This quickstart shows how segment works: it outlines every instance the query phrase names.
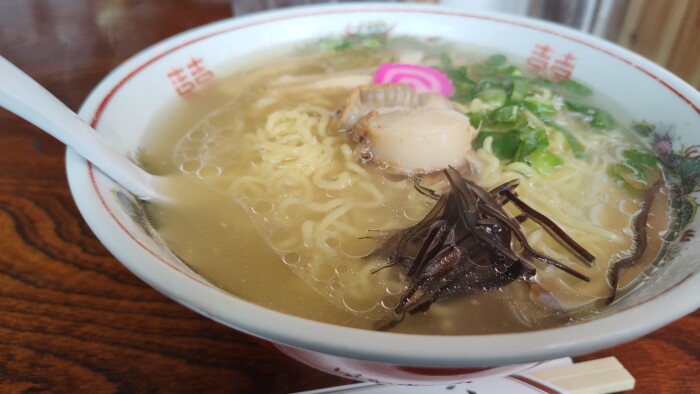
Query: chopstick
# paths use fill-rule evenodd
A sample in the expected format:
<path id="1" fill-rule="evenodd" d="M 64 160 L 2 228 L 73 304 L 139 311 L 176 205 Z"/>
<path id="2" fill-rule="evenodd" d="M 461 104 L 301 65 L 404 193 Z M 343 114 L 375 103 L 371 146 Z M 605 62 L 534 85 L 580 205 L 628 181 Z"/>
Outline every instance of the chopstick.
<path id="1" fill-rule="evenodd" d="M 526 376 L 530 377 L 571 394 L 601 394 L 632 390 L 635 385 L 635 379 L 614 356 L 605 358 L 582 362 L 560 367 L 555 367 L 527 372 Z M 515 375 L 516 379 L 524 375 Z"/>
<path id="2" fill-rule="evenodd" d="M 364 394 L 425 393 L 443 392 L 448 389 L 452 392 L 464 392 L 455 389 L 463 388 L 468 389 L 478 385 L 480 394 L 498 393 L 505 388 L 502 379 L 511 380 L 509 388 L 516 384 L 520 391 L 560 394 L 604 394 L 632 390 L 635 385 L 635 379 L 614 356 L 572 364 L 569 358 L 547 361 L 555 366 L 531 370 L 502 378 L 486 378 L 477 381 L 447 386 L 430 386 L 416 387 L 383 385 L 374 383 L 359 383 L 301 392 L 296 394 Z"/>

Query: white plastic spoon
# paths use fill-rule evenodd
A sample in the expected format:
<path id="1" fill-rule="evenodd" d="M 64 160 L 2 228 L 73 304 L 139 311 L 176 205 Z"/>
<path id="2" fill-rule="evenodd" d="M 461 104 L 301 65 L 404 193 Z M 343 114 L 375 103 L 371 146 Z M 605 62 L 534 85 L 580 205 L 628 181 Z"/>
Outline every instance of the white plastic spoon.
<path id="1" fill-rule="evenodd" d="M 157 177 L 147 173 L 126 157 L 116 152 L 104 142 L 99 134 L 59 100 L 34 80 L 0 55 L 0 105 L 53 136 L 85 158 L 126 189 L 141 199 L 165 199 L 154 187 L 154 182 Z"/>

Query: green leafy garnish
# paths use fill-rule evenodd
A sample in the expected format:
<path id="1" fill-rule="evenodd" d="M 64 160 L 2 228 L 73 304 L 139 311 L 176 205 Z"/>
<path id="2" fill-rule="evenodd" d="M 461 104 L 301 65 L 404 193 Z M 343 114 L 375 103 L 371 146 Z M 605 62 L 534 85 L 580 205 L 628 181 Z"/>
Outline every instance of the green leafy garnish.
<path id="1" fill-rule="evenodd" d="M 373 22 L 359 26 L 355 32 L 336 37 L 327 37 L 322 39 L 320 43 L 322 50 L 344 51 L 354 49 L 379 50 L 385 48 L 388 42 L 390 28 L 386 24 L 378 22 Z"/>
<path id="2" fill-rule="evenodd" d="M 447 54 L 443 52 L 439 56 L 439 58 L 441 62 L 442 68 L 445 70 L 449 70 L 454 68 L 453 62 Z"/>
<path id="3" fill-rule="evenodd" d="M 468 115 L 470 122 L 470 123 L 473 127 L 478 129 L 482 128 L 483 125 L 485 121 L 485 119 L 489 112 L 490 111 L 483 111 L 473 112 L 469 114 Z"/>
<path id="4" fill-rule="evenodd" d="M 539 88 L 550 89 L 554 86 L 554 82 L 551 81 L 540 77 L 536 77 L 529 80 L 529 83 L 532 88 Z"/>
<path id="5" fill-rule="evenodd" d="M 520 70 L 516 66 L 510 65 L 511 66 L 502 67 L 498 69 L 499 73 L 505 76 L 520 76 L 521 74 Z"/>
<path id="6" fill-rule="evenodd" d="M 479 91 L 476 95 L 476 99 L 477 97 L 485 103 L 498 107 L 505 105 L 507 100 L 507 95 L 505 89 L 487 89 Z"/>
<path id="7" fill-rule="evenodd" d="M 525 162 L 537 171 L 546 176 L 553 174 L 555 170 L 563 165 L 563 160 L 558 156 L 554 154 L 544 147 L 540 147 L 525 157 Z"/>
<path id="8" fill-rule="evenodd" d="M 573 134 L 573 133 L 566 128 L 558 124 L 557 123 L 541 114 L 534 113 L 537 118 L 545 125 L 558 131 L 563 135 L 573 152 L 575 157 L 582 158 L 584 155 L 585 150 L 583 146 Z"/>
<path id="9" fill-rule="evenodd" d="M 320 44 L 323 49 L 326 50 L 342 51 L 351 48 L 351 44 L 350 40 L 343 38 L 338 38 L 328 37 L 322 39 Z"/>
<path id="10" fill-rule="evenodd" d="M 491 149 L 495 156 L 502 160 L 512 160 L 519 148 L 521 142 L 517 131 L 508 131 L 506 132 L 480 132 L 477 136 L 473 143 L 474 147 L 478 149 L 482 148 L 485 140 L 490 137 L 492 138 Z"/>
<path id="11" fill-rule="evenodd" d="M 522 102 L 525 107 L 526 108 L 537 115 L 541 115 L 546 116 L 555 114 L 557 111 L 553 104 L 533 95 L 527 95 Z"/>
<path id="12" fill-rule="evenodd" d="M 564 163 L 560 157 L 548 150 L 549 144 L 545 130 L 537 130 L 527 127 L 522 128 L 503 132 L 493 131 L 480 132 L 474 142 L 474 147 L 478 149 L 482 148 L 484 143 L 487 138 L 491 138 L 491 150 L 494 155 L 502 160 L 518 162 L 525 162 L 539 172 L 546 176 L 550 175 Z"/>
<path id="13" fill-rule="evenodd" d="M 480 133 L 475 142 L 475 147 L 480 149 L 486 138 L 492 138 L 491 148 L 494 154 L 500 159 L 527 163 L 541 173 L 549 175 L 563 164 L 563 158 L 549 151 L 548 132 L 560 132 L 567 142 L 575 158 L 583 158 L 586 150 L 574 133 L 554 119 L 560 119 L 562 108 L 555 104 L 555 96 L 566 98 L 564 111 L 569 111 L 580 114 L 583 120 L 594 128 L 601 130 L 612 130 L 617 126 L 614 118 L 607 112 L 595 107 L 573 101 L 593 95 L 591 89 L 579 82 L 572 79 L 552 81 L 539 77 L 531 77 L 523 76 L 518 68 L 508 64 L 505 56 L 497 54 L 469 67 L 457 67 L 445 53 L 440 56 L 443 70 L 452 82 L 455 90 L 452 100 L 467 104 L 477 98 L 487 105 L 487 109 L 469 113 L 470 123 L 475 127 L 480 127 Z M 544 129 L 533 130 L 534 123 L 544 125 Z M 532 119 L 531 115 L 538 119 L 540 123 Z"/>
<path id="14" fill-rule="evenodd" d="M 528 93 L 528 79 L 521 77 L 514 77 L 511 81 L 510 87 L 511 87 L 510 91 L 510 95 L 509 102 L 515 104 L 523 100 Z"/>
<path id="15" fill-rule="evenodd" d="M 485 110 L 469 114 L 470 122 L 474 127 L 479 128 L 483 131 L 506 131 L 519 128 L 526 125 L 527 119 L 519 105 L 508 105 L 489 111 Z"/>
<path id="16" fill-rule="evenodd" d="M 549 146 L 549 142 L 545 131 L 541 129 L 537 130 L 528 127 L 522 129 L 520 132 L 520 144 L 513 159 L 515 161 L 527 162 L 526 157 L 540 148 L 545 148 Z"/>
<path id="17" fill-rule="evenodd" d="M 643 191 L 656 181 L 660 176 L 657 159 L 654 153 L 648 150 L 637 148 L 623 150 L 622 154 L 624 158 L 621 162 L 610 165 L 607 170 L 608 175 L 620 186 L 635 191 Z"/>
<path id="18" fill-rule="evenodd" d="M 502 66 L 505 65 L 505 64 L 507 60 L 506 56 L 500 54 L 496 54 L 487 58 L 484 64 L 493 68 L 497 68 Z"/>
<path id="19" fill-rule="evenodd" d="M 568 101 L 564 101 L 567 109 L 584 115 L 584 121 L 585 121 L 595 128 L 603 130 L 611 130 L 615 128 L 615 120 L 608 112 L 592 106 L 582 104 L 578 104 Z"/>
<path id="20" fill-rule="evenodd" d="M 467 68 L 463 66 L 459 67 L 454 67 L 452 62 L 448 55 L 442 53 L 440 58 L 444 72 L 451 81 L 453 85 L 454 91 L 452 98 L 453 101 L 464 103 L 471 101 L 474 97 L 477 85 L 474 81 L 469 78 Z"/>
<path id="21" fill-rule="evenodd" d="M 652 152 L 648 150 L 638 149 L 634 149 L 630 149 L 623 151 L 623 157 L 632 165 L 639 167 L 645 167 L 649 169 L 657 168 L 657 160 L 656 155 Z"/>
<path id="22" fill-rule="evenodd" d="M 564 95 L 569 96 L 580 98 L 586 97 L 592 95 L 592 90 L 580 83 L 570 79 L 566 79 L 556 83 L 555 85 L 558 92 Z"/>
<path id="23" fill-rule="evenodd" d="M 494 129 L 510 129 L 522 127 L 527 123 L 527 119 L 522 111 L 520 106 L 516 105 L 508 105 L 496 109 L 490 112 L 485 118 L 485 122 L 484 127 Z"/>
<path id="24" fill-rule="evenodd" d="M 656 127 L 655 126 L 644 121 L 633 124 L 631 127 L 633 131 L 634 131 L 641 136 L 645 137 L 649 137 L 656 129 Z"/>

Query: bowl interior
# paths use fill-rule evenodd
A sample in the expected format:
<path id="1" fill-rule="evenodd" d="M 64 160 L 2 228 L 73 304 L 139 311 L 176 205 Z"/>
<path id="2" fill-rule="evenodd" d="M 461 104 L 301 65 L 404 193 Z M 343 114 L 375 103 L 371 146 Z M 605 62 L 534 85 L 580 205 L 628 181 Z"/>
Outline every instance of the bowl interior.
<path id="1" fill-rule="evenodd" d="M 148 48 L 113 71 L 91 94 L 79 113 L 122 153 L 134 155 L 153 121 L 173 100 L 186 100 L 189 93 L 204 88 L 229 71 L 232 63 L 272 48 L 341 33 L 367 22 L 381 21 L 392 26 L 396 34 L 439 38 L 490 49 L 535 67 L 558 67 L 605 97 L 631 118 L 622 121 L 645 121 L 669 132 L 677 149 L 700 144 L 699 92 L 653 63 L 608 43 L 553 24 L 491 14 L 475 14 L 431 6 L 361 4 L 357 5 L 311 7 L 270 12 L 219 22 L 186 32 Z M 361 331 L 314 322 L 285 315 L 251 304 L 219 290 L 187 268 L 166 246 L 144 219 L 145 213 L 137 201 L 106 176 L 69 151 L 67 158 L 67 169 L 73 195 L 88 224 L 110 251 L 135 274 L 168 296 L 216 320 L 252 334 L 291 345 L 329 353 L 371 360 L 426 365 L 496 365 L 585 353 L 640 336 L 699 307 L 700 242 L 694 239 L 677 245 L 671 259 L 637 291 L 591 321 L 542 332 L 457 337 L 411 336 L 412 348 L 402 347 L 405 335 Z M 355 345 L 347 344 L 346 335 L 353 335 Z M 692 222 L 689 228 L 697 231 L 698 223 Z"/>

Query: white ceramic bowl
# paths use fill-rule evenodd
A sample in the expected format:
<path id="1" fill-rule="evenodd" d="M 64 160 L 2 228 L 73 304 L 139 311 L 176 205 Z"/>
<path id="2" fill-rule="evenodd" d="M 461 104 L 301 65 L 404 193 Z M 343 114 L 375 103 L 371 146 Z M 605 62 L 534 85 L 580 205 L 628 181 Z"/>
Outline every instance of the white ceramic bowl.
<path id="1" fill-rule="evenodd" d="M 67 152 L 67 170 L 72 192 L 82 214 L 99 239 L 131 271 L 165 295 L 221 323 L 278 344 L 285 352 L 307 363 L 336 374 L 361 374 L 360 379 L 376 379 L 386 382 L 453 382 L 482 375 L 511 373 L 540 360 L 586 353 L 637 338 L 695 310 L 700 304 L 700 239 L 682 243 L 675 255 L 644 287 L 596 319 L 560 328 L 525 333 L 465 336 L 408 335 L 360 330 L 330 325 L 283 314 L 247 302 L 220 290 L 186 268 L 131 218 L 137 213 L 120 187 L 71 151 Z M 214 76 L 237 59 L 280 44 L 342 33 L 345 28 L 379 20 L 395 26 L 395 32 L 419 36 L 435 36 L 484 47 L 519 58 L 542 63 L 536 52 L 546 46 L 549 50 L 548 68 L 568 55 L 574 77 L 618 104 L 631 118 L 671 128 L 677 147 L 700 144 L 700 94 L 678 78 L 648 60 L 609 43 L 554 24 L 501 15 L 471 13 L 430 6 L 363 3 L 290 9 L 221 21 L 177 35 L 147 49 L 121 65 L 99 84 L 83 105 L 80 114 L 123 153 L 134 152 L 155 115 L 172 100 L 178 99 L 177 87 L 167 75 L 176 68 L 185 66 L 194 58 L 201 58 Z M 696 220 L 689 228 L 699 228 Z"/>

